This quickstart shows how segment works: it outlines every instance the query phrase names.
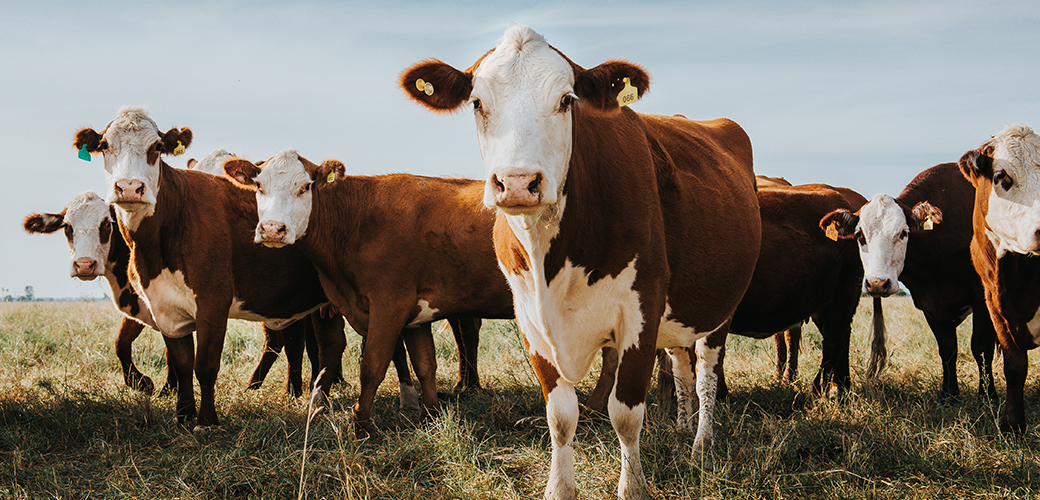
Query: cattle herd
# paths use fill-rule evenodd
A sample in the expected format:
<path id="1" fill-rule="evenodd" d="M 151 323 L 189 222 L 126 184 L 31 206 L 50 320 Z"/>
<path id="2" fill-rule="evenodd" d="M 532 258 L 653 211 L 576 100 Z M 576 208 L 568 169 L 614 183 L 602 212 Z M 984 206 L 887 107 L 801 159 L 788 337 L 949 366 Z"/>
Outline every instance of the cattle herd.
<path id="1" fill-rule="evenodd" d="M 649 76 L 636 64 L 615 59 L 588 69 L 579 66 L 526 26 L 514 26 L 466 71 L 431 58 L 404 70 L 399 83 L 409 97 L 431 111 L 449 112 L 472 106 L 486 181 L 406 175 L 350 176 L 337 159 L 315 164 L 291 149 L 255 163 L 218 150 L 185 169 L 172 168 L 161 158 L 182 153 L 193 141 L 189 128 L 160 129 L 142 108 L 123 108 L 104 130 L 82 129 L 73 138 L 81 159 L 102 158 L 108 193 L 78 195 L 59 213 L 32 213 L 23 224 L 29 233 L 64 231 L 71 249 L 73 278 L 106 278 L 122 317 L 115 346 L 127 385 L 150 394 L 155 384 L 132 363 L 131 344 L 147 325 L 163 334 L 169 371 L 162 392 L 177 392 L 176 421 L 197 431 L 218 425 L 215 388 L 228 317 L 262 322 L 267 347 L 248 385 L 256 388 L 283 347 L 289 362 L 287 393 L 302 394 L 301 364 L 304 350 L 311 356 L 313 397 L 319 404 L 341 375 L 345 320 L 365 338 L 354 418 L 358 433 L 370 432 L 372 401 L 392 359 L 398 371 L 402 409 L 418 410 L 424 419 L 437 413 L 435 352 L 430 322 L 448 318 L 459 348 L 458 392 L 480 386 L 475 363 L 480 318 L 515 318 L 544 394 L 552 447 L 545 498 L 575 498 L 573 443 L 580 410 L 575 388 L 602 351 L 603 371 L 588 406 L 607 410 L 622 447 L 619 498 L 644 498 L 648 492 L 639 457 L 640 435 L 655 358 L 664 366 L 661 381 L 674 381 L 678 429 L 694 434 L 698 454 L 711 449 L 714 402 L 726 392 L 722 361 L 727 334 L 777 339 L 777 378 L 795 376 L 801 324 L 811 319 L 822 333 L 822 361 L 813 383 L 814 394 L 831 395 L 849 388 L 850 325 L 862 291 L 874 296 L 875 342 L 868 376 L 876 375 L 885 362 L 881 299 L 905 284 L 936 338 L 943 370 L 940 395 L 957 395 L 955 328 L 974 310 L 971 349 L 979 369 L 979 395 L 996 397 L 992 371 L 995 343 L 1001 348 L 1007 387 L 1001 430 L 1021 433 L 1025 427 L 1023 393 L 1028 351 L 1040 343 L 1040 137 L 1023 124 L 1008 127 L 959 159 L 924 170 L 896 198 L 882 193 L 869 200 L 850 189 L 819 184 L 797 185 L 754 174 L 750 139 L 734 121 L 639 114 L 626 107 L 649 89 Z M 421 389 L 416 392 L 406 367 L 409 357 Z M 196 407 L 193 379 L 200 385 L 201 400 Z"/>

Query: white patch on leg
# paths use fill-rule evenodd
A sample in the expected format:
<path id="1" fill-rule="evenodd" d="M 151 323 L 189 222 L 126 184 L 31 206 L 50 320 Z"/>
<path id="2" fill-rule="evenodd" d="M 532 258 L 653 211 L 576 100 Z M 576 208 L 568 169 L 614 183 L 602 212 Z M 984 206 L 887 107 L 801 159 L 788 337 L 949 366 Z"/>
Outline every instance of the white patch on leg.
<path id="1" fill-rule="evenodd" d="M 400 409 L 403 411 L 417 411 L 420 409 L 419 396 L 414 385 L 406 384 L 401 384 L 399 393 L 400 405 Z"/>
<path id="2" fill-rule="evenodd" d="M 439 310 L 431 307 L 429 302 L 424 299 L 419 299 L 417 304 L 421 309 L 417 315 L 406 327 L 417 327 L 424 324 L 429 323 L 437 319 L 437 314 Z"/>
<path id="3" fill-rule="evenodd" d="M 694 433 L 695 417 L 696 413 L 695 408 L 698 398 L 694 391 L 695 379 L 691 357 L 691 351 L 687 348 L 671 348 L 667 350 L 672 362 L 672 373 L 675 383 L 678 410 L 676 426 L 679 431 L 692 435 Z"/>
<path id="4" fill-rule="evenodd" d="M 558 384 L 548 396 L 546 405 L 547 417 L 552 443 L 552 458 L 545 498 L 550 499 L 576 499 L 576 491 L 574 474 L 573 441 L 578 419 L 578 401 L 573 386 L 560 378 Z"/>
<path id="5" fill-rule="evenodd" d="M 696 438 L 694 444 L 694 450 L 706 451 L 710 448 L 713 438 L 713 412 L 716 396 L 718 378 L 714 371 L 722 346 L 712 348 L 706 347 L 706 339 L 701 339 L 696 342 L 697 364 L 697 381 L 696 386 L 700 404 L 699 419 Z"/>
<path id="6" fill-rule="evenodd" d="M 646 497 L 648 489 L 641 466 L 640 457 L 640 435 L 645 412 L 645 404 L 642 403 L 631 408 L 617 399 L 615 385 L 615 391 L 608 400 L 608 410 L 613 427 L 617 434 L 621 447 L 621 454 L 622 468 L 618 486 L 618 497 L 625 499 Z"/>

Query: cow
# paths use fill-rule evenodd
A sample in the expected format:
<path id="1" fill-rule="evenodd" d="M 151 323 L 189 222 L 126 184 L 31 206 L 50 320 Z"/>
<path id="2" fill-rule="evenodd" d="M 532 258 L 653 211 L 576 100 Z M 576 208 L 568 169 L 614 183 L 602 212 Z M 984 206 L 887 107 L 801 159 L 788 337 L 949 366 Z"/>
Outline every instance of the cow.
<path id="1" fill-rule="evenodd" d="M 367 337 L 360 368 L 361 392 L 356 406 L 355 422 L 358 432 L 368 432 L 374 395 L 384 376 L 394 344 L 403 335 L 413 356 L 415 348 L 433 352 L 429 322 L 446 318 L 511 318 L 513 314 L 510 289 L 497 266 L 491 239 L 494 214 L 482 207 L 483 181 L 435 178 L 400 174 L 369 177 L 347 176 L 343 163 L 330 159 L 317 166 L 292 150 L 283 150 L 259 165 L 240 158 L 225 161 L 225 174 L 255 194 L 259 212 L 254 241 L 265 246 L 298 248 L 316 266 L 326 294 L 353 327 Z M 417 372 L 422 388 L 424 418 L 437 412 L 435 358 L 428 372 Z M 477 328 L 459 342 L 461 362 L 464 346 L 473 350 L 471 359 L 475 361 L 479 324 L 468 320 L 462 322 Z M 460 364 L 460 385 L 466 380 Z"/>
<path id="2" fill-rule="evenodd" d="M 680 117 L 638 114 L 626 107 L 649 89 L 649 76 L 639 65 L 615 59 L 587 70 L 574 63 L 527 26 L 516 25 L 508 29 L 498 44 L 464 72 L 433 58 L 405 69 L 399 82 L 408 96 L 432 111 L 451 112 L 469 103 L 474 111 L 478 141 L 486 172 L 483 204 L 497 211 L 493 237 L 498 262 L 513 292 L 516 318 L 543 391 L 552 444 L 552 459 L 545 496 L 549 498 L 575 498 L 573 443 L 578 417 L 575 384 L 586 375 L 600 347 L 613 346 L 620 352 L 615 386 L 606 406 L 623 451 L 618 496 L 625 499 L 649 496 L 640 463 L 639 443 L 648 386 L 657 347 L 668 347 L 678 373 L 679 428 L 691 432 L 697 420 L 694 448 L 710 460 L 717 363 L 735 310 L 750 281 L 758 254 L 761 231 L 750 139 L 732 120 L 693 121 Z M 689 357 L 697 355 L 699 413 L 692 410 L 692 378 Z"/>
<path id="3" fill-rule="evenodd" d="M 896 198 L 879 193 L 857 211 L 840 209 L 830 214 L 820 224 L 837 223 L 836 230 L 840 238 L 857 240 L 864 269 L 862 291 L 878 299 L 897 293 L 901 281 L 910 292 L 915 307 L 921 310 L 937 342 L 943 375 L 939 393 L 942 399 L 959 395 L 956 370 L 957 350 L 956 328 L 973 310 L 971 348 L 979 373 L 978 395 L 996 397 L 992 372 L 995 335 L 993 324 L 986 312 L 983 284 L 971 263 L 971 246 L 972 235 L 971 212 L 975 198 L 973 186 L 964 179 L 956 163 L 943 163 L 925 170 L 916 176 Z M 883 349 L 883 342 L 871 350 Z"/>
<path id="4" fill-rule="evenodd" d="M 730 333 L 761 339 L 774 336 L 779 347 L 785 330 L 799 329 L 804 320 L 811 317 L 821 333 L 823 342 L 821 365 L 813 383 L 813 393 L 827 395 L 849 388 L 849 349 L 852 320 L 859 302 L 862 267 L 854 242 L 829 237 L 820 224 L 821 219 L 835 209 L 856 210 L 868 200 L 851 189 L 818 184 L 765 187 L 759 178 L 757 196 L 760 209 L 762 233 L 761 249 L 753 277 L 733 317 Z M 674 368 L 663 369 L 658 379 L 659 401 L 664 408 L 669 405 L 672 386 L 670 373 Z M 617 355 L 604 357 L 604 375 L 593 394 L 603 392 L 601 386 L 614 381 L 604 380 L 616 365 Z M 720 370 L 718 399 L 726 394 L 723 374 Z M 798 345 L 794 342 L 789 352 L 796 361 Z M 660 364 L 668 366 L 668 357 L 659 357 Z M 884 318 L 877 310 L 874 318 Z M 797 369 L 793 362 L 787 369 Z"/>
<path id="5" fill-rule="evenodd" d="M 1028 367 L 1028 351 L 1040 345 L 1040 244 L 1040 138 L 1029 126 L 1018 124 L 1008 127 L 975 149 L 963 154 L 958 164 L 962 173 L 975 187 L 971 249 L 972 262 L 983 283 L 986 302 L 1002 352 L 1007 391 L 1004 413 L 1000 420 L 1000 429 L 1005 432 L 1023 433 L 1025 429 L 1024 385 Z"/>
<path id="6" fill-rule="evenodd" d="M 253 245 L 251 233 L 257 222 L 255 199 L 224 178 L 200 172 L 172 168 L 161 159 L 163 154 L 178 154 L 191 144 L 192 132 L 187 128 L 174 128 L 162 133 L 143 108 L 124 107 L 100 134 L 90 127 L 76 133 L 73 146 L 81 152 L 103 156 L 107 188 L 106 201 L 113 204 L 119 229 L 130 249 L 130 282 L 151 310 L 155 324 L 167 339 L 168 350 L 178 378 L 177 424 L 200 431 L 219 425 L 215 404 L 215 387 L 228 317 L 266 322 L 277 330 L 308 315 L 328 303 L 312 264 L 294 248 L 273 249 Z M 340 372 L 339 357 L 343 347 L 334 336 L 318 336 L 321 364 L 327 371 L 312 396 L 320 401 Z M 200 387 L 201 400 L 196 410 L 192 379 L 193 368 Z M 192 332 L 196 332 L 197 348 L 193 346 Z"/>

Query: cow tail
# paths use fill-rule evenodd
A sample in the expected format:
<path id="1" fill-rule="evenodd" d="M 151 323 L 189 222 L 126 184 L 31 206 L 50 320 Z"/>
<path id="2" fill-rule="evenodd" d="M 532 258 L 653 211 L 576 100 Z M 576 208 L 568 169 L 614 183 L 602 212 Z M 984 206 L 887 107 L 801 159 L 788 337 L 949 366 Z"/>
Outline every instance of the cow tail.
<path id="1" fill-rule="evenodd" d="M 886 333 L 881 301 L 881 297 L 873 297 L 873 337 L 871 345 L 871 353 L 866 375 L 867 380 L 874 380 L 884 368 L 887 362 Z"/>

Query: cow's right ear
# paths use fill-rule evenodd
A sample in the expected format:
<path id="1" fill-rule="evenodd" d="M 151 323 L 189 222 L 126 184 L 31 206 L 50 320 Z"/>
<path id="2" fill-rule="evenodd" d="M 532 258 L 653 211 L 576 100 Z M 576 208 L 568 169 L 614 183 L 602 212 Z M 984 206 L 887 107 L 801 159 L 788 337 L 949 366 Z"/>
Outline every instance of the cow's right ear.
<path id="1" fill-rule="evenodd" d="M 603 111 L 617 110 L 620 106 L 619 95 L 630 87 L 635 90 L 635 95 L 627 96 L 633 100 L 623 103 L 628 105 L 644 95 L 649 89 L 650 77 L 643 68 L 636 64 L 620 60 L 610 60 L 593 68 L 582 70 L 575 68 L 575 76 L 574 91 L 583 105 L 589 105 L 596 109 Z"/>
<path id="2" fill-rule="evenodd" d="M 855 237 L 855 230 L 859 221 L 859 216 L 845 209 L 837 209 L 825 215 L 821 220 L 819 224 L 820 228 L 825 231 L 828 237 L 835 240 L 840 239 L 847 239 Z"/>
<path id="3" fill-rule="evenodd" d="M 66 210 L 61 211 L 63 212 L 57 214 L 45 213 L 30 214 L 25 220 L 23 226 L 26 232 L 31 233 L 47 234 L 52 233 L 63 227 L 64 223 L 64 217 Z"/>
<path id="4" fill-rule="evenodd" d="M 77 151 L 85 148 L 88 153 L 96 153 L 104 151 L 107 147 L 107 143 L 102 140 L 102 136 L 90 127 L 79 130 L 75 135 L 73 146 Z"/>
<path id="5" fill-rule="evenodd" d="M 400 79 L 400 85 L 407 95 L 430 110 L 438 112 L 452 112 L 457 110 L 468 101 L 473 88 L 471 73 L 461 71 L 445 63 L 435 59 L 430 59 L 416 64 L 404 71 Z"/>
<path id="6" fill-rule="evenodd" d="M 327 159 L 312 172 L 312 180 L 321 184 L 332 184 L 337 180 L 346 177 L 345 165 L 341 161 L 334 159 Z"/>
<path id="7" fill-rule="evenodd" d="M 959 161 L 958 165 L 963 175 L 974 185 L 977 179 L 991 179 L 993 175 L 992 155 L 994 150 L 993 146 L 987 143 L 977 149 L 966 152 Z"/>
<path id="8" fill-rule="evenodd" d="M 256 185 L 254 180 L 261 172 L 261 168 L 246 159 L 235 157 L 225 161 L 223 165 L 223 169 L 227 177 L 237 184 L 243 187 L 255 189 Z"/>

